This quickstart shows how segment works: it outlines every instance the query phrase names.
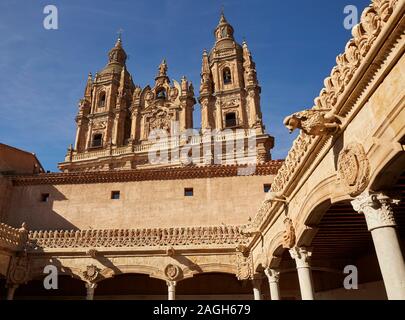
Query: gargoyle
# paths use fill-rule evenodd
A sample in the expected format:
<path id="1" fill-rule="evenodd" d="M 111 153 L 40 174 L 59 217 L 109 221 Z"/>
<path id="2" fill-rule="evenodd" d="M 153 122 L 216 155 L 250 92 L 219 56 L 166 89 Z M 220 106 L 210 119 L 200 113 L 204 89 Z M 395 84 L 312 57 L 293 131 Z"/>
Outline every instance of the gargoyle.
<path id="1" fill-rule="evenodd" d="M 288 128 L 291 134 L 295 129 L 301 129 L 305 134 L 313 136 L 318 136 L 331 135 L 335 134 L 339 131 L 342 121 L 340 117 L 334 114 L 332 110 L 324 109 L 312 109 L 299 112 L 285 118 L 284 125 Z"/>
<path id="2" fill-rule="evenodd" d="M 266 194 L 265 201 L 266 202 L 280 202 L 287 203 L 287 200 L 285 196 L 280 192 L 269 192 Z"/>

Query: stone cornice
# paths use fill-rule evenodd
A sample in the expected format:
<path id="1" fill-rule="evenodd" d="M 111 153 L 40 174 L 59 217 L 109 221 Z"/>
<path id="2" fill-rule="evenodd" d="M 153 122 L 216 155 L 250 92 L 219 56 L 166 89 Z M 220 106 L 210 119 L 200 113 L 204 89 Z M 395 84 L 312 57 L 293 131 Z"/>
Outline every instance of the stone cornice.
<path id="1" fill-rule="evenodd" d="M 192 167 L 166 168 L 107 171 L 67 173 L 54 173 L 31 175 L 10 176 L 6 177 L 11 180 L 15 186 L 28 185 L 41 185 L 48 184 L 52 185 L 65 184 L 100 183 L 140 181 L 161 180 L 199 179 L 204 178 L 228 177 L 239 176 L 239 168 L 244 168 L 244 166 L 232 165 L 212 165 L 214 166 Z M 275 160 L 262 164 L 258 164 L 252 175 L 261 176 L 275 175 L 283 162 L 282 160 Z"/>
<path id="2" fill-rule="evenodd" d="M 355 101 L 361 97 L 368 88 L 368 84 L 373 78 L 376 71 L 384 62 L 390 51 L 390 46 L 386 45 L 382 46 L 402 17 L 405 10 L 404 2 L 396 0 L 373 0 L 371 5 L 364 10 L 361 19 L 361 23 L 353 28 L 353 37 L 346 45 L 345 52 L 337 57 L 337 65 L 332 69 L 331 75 L 324 80 L 325 86 L 315 100 L 314 110 L 320 110 L 325 109 L 334 111 L 338 115 L 346 118 L 341 128 L 344 129 L 358 110 L 352 110 Z M 330 138 L 329 136 L 315 137 L 301 133 L 295 141 L 284 163 L 276 175 L 271 191 L 281 193 L 287 197 L 291 195 L 299 181 L 298 176 L 302 176 L 309 169 L 321 152 L 326 143 Z M 280 203 L 275 203 L 264 202 L 252 222 L 252 227 L 263 231 L 267 222 L 280 208 Z M 394 43 L 395 39 L 389 39 Z"/>

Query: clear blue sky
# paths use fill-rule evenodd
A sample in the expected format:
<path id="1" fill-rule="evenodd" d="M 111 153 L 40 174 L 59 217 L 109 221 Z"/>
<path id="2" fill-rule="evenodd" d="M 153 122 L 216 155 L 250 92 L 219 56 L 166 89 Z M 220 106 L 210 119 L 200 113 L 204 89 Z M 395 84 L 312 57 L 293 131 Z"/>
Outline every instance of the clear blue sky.
<path id="1" fill-rule="evenodd" d="M 106 64 L 108 51 L 114 45 L 118 29 L 124 29 L 123 38 L 124 47 L 130 58 L 127 65 L 136 83 L 141 85 L 152 84 L 158 65 L 164 56 L 168 60 L 169 77 L 179 80 L 183 74 L 193 81 L 198 96 L 201 56 L 204 48 L 211 49 L 214 42 L 213 31 L 219 21 L 220 7 L 224 5 L 226 18 L 234 26 L 236 40 L 241 43 L 244 36 L 256 62 L 259 80 L 262 87 L 262 108 L 267 131 L 276 137 L 276 145 L 272 155 L 274 159 L 285 158 L 295 135 L 290 136 L 281 123 L 285 116 L 299 110 L 313 106 L 313 101 L 323 86 L 323 81 L 335 64 L 335 57 L 343 50 L 352 33 L 343 27 L 344 7 L 349 4 L 357 6 L 360 12 L 369 4 L 369 0 L 293 0 L 289 1 L 263 0 L 198 0 L 137 0 L 133 1 L 107 0 L 88 1 L 82 0 L 46 1 L 0 0 L 0 142 L 36 153 L 47 170 L 56 171 L 58 162 L 63 161 L 68 145 L 74 142 L 77 102 L 82 96 L 87 75 L 90 70 L 94 74 Z M 59 11 L 59 30 L 47 30 L 43 28 L 43 8 L 49 4 L 56 5 Z M 196 105 L 195 126 L 200 126 L 199 106 Z"/>

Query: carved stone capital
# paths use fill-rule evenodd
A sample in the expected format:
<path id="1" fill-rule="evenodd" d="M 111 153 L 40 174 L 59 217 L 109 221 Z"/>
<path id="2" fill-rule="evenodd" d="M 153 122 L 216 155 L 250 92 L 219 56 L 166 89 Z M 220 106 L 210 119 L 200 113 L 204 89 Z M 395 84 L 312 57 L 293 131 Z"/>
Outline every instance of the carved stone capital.
<path id="1" fill-rule="evenodd" d="M 279 279 L 280 272 L 277 270 L 269 268 L 266 268 L 264 271 L 264 272 L 268 279 L 269 283 L 278 283 Z"/>
<path id="2" fill-rule="evenodd" d="M 366 191 L 356 198 L 351 202 L 354 210 L 359 213 L 364 213 L 369 231 L 379 228 L 388 227 L 395 227 L 396 224 L 393 211 L 392 204 L 398 204 L 400 200 L 393 199 L 382 193 L 373 193 Z"/>
<path id="3" fill-rule="evenodd" d="M 297 268 L 309 268 L 310 266 L 312 251 L 310 248 L 300 247 L 295 247 L 289 250 L 291 257 L 295 260 Z"/>
<path id="4" fill-rule="evenodd" d="M 177 283 L 177 281 L 166 281 L 166 283 L 169 288 L 170 289 L 174 289 L 176 287 Z"/>

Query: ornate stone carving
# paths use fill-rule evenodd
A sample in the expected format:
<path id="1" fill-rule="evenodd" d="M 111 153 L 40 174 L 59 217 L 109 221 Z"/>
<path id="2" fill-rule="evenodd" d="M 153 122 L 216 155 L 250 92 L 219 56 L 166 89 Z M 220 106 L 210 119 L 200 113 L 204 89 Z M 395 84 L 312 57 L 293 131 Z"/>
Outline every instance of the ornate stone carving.
<path id="1" fill-rule="evenodd" d="M 396 226 L 392 204 L 397 205 L 400 201 L 389 197 L 382 193 L 371 193 L 366 191 L 351 202 L 354 210 L 365 215 L 366 220 L 369 231 L 379 228 L 388 227 L 392 227 Z"/>
<path id="2" fill-rule="evenodd" d="M 170 124 L 171 120 L 170 116 L 166 110 L 165 110 L 160 109 L 155 112 L 153 116 L 150 120 L 150 130 L 162 129 L 163 130 L 170 131 Z"/>
<path id="3" fill-rule="evenodd" d="M 289 218 L 286 218 L 284 221 L 285 229 L 283 235 L 283 248 L 289 249 L 293 248 L 296 242 L 295 229 L 293 225 L 293 221 Z"/>
<path id="4" fill-rule="evenodd" d="M 101 130 L 105 129 L 107 125 L 107 121 L 98 121 L 100 122 L 95 122 L 93 125 L 93 129 L 94 131 Z"/>
<path id="5" fill-rule="evenodd" d="M 181 269 L 177 265 L 169 264 L 165 267 L 164 272 L 167 278 L 171 281 L 177 280 L 181 275 Z"/>
<path id="6" fill-rule="evenodd" d="M 179 94 L 179 90 L 175 87 L 171 87 L 169 91 L 169 95 L 170 101 L 174 102 L 177 98 Z"/>
<path id="7" fill-rule="evenodd" d="M 20 284 L 26 283 L 29 279 L 30 265 L 30 261 L 28 257 L 25 253 L 20 254 L 22 255 L 18 255 L 11 258 L 10 264 L 7 277 L 7 283 Z"/>
<path id="8" fill-rule="evenodd" d="M 28 245 L 30 249 L 35 250 L 35 248 L 97 248 L 132 247 L 181 246 L 194 246 L 217 245 L 234 247 L 240 244 L 247 244 L 249 240 L 248 236 L 243 235 L 242 230 L 245 226 L 213 226 L 211 227 L 193 227 L 142 229 L 100 230 L 42 231 L 34 231 L 29 234 L 29 241 Z"/>
<path id="9" fill-rule="evenodd" d="M 284 121 L 284 125 L 292 132 L 296 129 L 301 129 L 305 134 L 313 136 L 321 136 L 333 134 L 336 134 L 340 128 L 341 121 L 338 116 L 334 114 L 332 110 L 323 110 L 313 109 L 299 112 L 287 117 Z"/>
<path id="10" fill-rule="evenodd" d="M 293 247 L 293 248 L 289 250 L 291 257 L 295 260 L 297 268 L 306 268 L 310 267 L 311 258 L 312 254 L 312 250 L 308 248 L 300 247 Z"/>
<path id="11" fill-rule="evenodd" d="M 98 277 L 100 273 L 100 269 L 96 266 L 92 264 L 92 265 L 87 266 L 85 271 L 83 271 L 83 278 L 90 282 L 94 282 Z"/>
<path id="12" fill-rule="evenodd" d="M 239 252 L 236 256 L 237 270 L 237 276 L 238 280 L 245 280 L 252 279 L 254 274 L 253 269 L 253 265 L 252 256 L 250 255 L 246 257 L 245 255 Z"/>
<path id="13" fill-rule="evenodd" d="M 344 149 L 340 152 L 338 160 L 338 176 L 341 183 L 343 184 L 347 191 L 347 193 L 354 197 L 362 193 L 366 188 L 369 182 L 370 168 L 369 163 L 367 157 L 363 148 L 360 144 L 354 143 L 349 145 Z"/>
<path id="14" fill-rule="evenodd" d="M 267 277 L 269 282 L 272 283 L 277 283 L 279 282 L 279 278 L 280 272 L 277 270 L 269 268 L 266 268 L 264 271 L 264 272 Z"/>

